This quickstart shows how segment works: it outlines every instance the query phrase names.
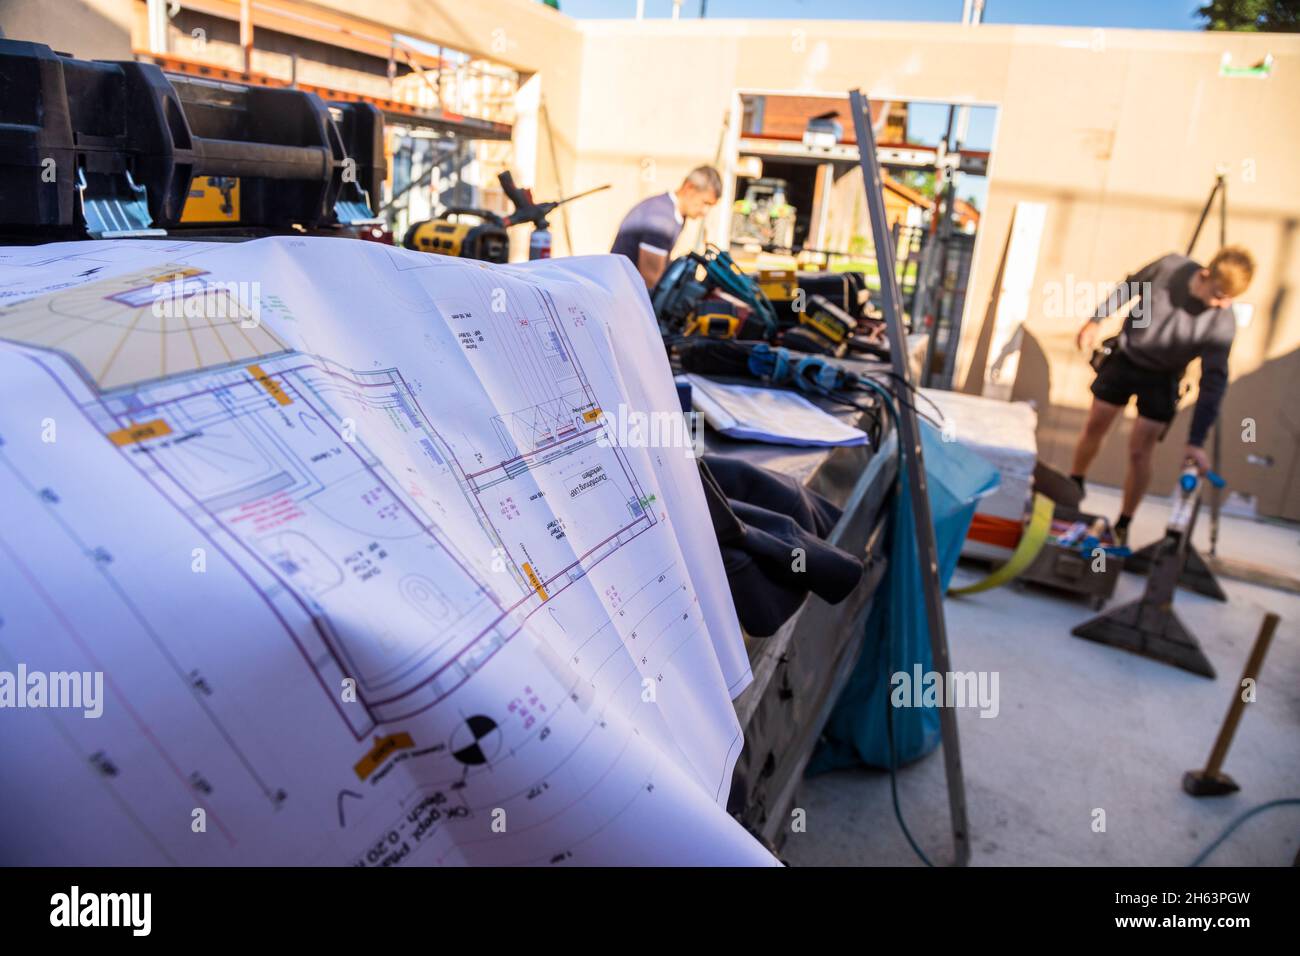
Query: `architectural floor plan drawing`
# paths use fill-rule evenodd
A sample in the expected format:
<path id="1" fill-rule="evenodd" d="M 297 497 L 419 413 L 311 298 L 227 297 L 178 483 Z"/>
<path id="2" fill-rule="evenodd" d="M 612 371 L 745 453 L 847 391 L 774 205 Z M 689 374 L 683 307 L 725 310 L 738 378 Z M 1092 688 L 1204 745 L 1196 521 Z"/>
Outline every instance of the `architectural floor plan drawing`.
<path id="1" fill-rule="evenodd" d="M 731 700 L 749 681 L 748 665 L 689 448 L 629 447 L 611 439 L 611 415 L 675 409 L 676 395 L 639 277 L 615 256 L 494 267 L 347 240 L 278 238 L 240 244 L 161 241 L 82 242 L 0 251 L 0 671 L 103 673 L 103 716 L 60 707 L 0 709 L 0 851 L 8 863 L 154 864 L 770 864 L 776 861 L 723 810 L 742 738 Z"/>

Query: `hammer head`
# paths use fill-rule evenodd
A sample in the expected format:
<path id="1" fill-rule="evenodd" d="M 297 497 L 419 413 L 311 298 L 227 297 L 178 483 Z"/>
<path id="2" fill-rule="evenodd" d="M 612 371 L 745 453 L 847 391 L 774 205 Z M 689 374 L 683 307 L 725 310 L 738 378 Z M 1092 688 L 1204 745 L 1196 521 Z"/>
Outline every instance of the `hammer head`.
<path id="1" fill-rule="evenodd" d="M 1204 770 L 1186 771 L 1182 780 L 1183 789 L 1189 794 L 1196 797 L 1211 796 L 1221 796 L 1238 791 L 1240 787 L 1230 776 L 1222 772 L 1211 775 Z"/>

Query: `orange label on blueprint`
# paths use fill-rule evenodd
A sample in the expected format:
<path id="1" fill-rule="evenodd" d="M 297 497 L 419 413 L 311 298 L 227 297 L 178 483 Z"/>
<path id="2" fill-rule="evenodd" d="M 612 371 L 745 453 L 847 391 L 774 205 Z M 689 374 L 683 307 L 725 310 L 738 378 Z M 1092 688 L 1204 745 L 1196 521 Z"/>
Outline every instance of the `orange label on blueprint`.
<path id="1" fill-rule="evenodd" d="M 277 382 L 270 377 L 259 365 L 248 365 L 249 374 L 281 405 L 290 405 L 292 401 Z"/>
<path id="2" fill-rule="evenodd" d="M 132 425 L 108 433 L 107 437 L 114 445 L 123 446 L 135 444 L 154 438 L 171 434 L 172 430 L 167 422 L 161 418 Z"/>

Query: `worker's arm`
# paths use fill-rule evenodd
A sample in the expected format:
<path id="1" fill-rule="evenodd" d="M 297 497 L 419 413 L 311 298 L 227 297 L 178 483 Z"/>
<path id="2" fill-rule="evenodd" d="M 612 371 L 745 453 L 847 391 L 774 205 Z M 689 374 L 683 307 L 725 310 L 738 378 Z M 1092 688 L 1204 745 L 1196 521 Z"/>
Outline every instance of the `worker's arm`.
<path id="1" fill-rule="evenodd" d="M 1231 345 L 1214 345 L 1201 355 L 1201 374 L 1197 396 L 1187 440 L 1186 457 L 1195 461 L 1202 472 L 1207 469 L 1208 463 L 1203 448 L 1206 437 L 1218 416 L 1228 381 L 1228 358 Z"/>
<path id="2" fill-rule="evenodd" d="M 1076 335 L 1076 345 L 1081 351 L 1091 352 L 1100 336 L 1100 323 L 1135 297 L 1140 295 L 1143 283 L 1152 281 L 1162 260 L 1156 260 L 1146 265 L 1135 273 L 1128 275 L 1123 282 L 1112 289 L 1106 299 L 1100 303 L 1092 316 L 1088 318 Z M 1149 304 L 1143 302 L 1141 307 L 1150 308 Z"/>
<path id="3" fill-rule="evenodd" d="M 644 242 L 640 242 L 638 247 L 637 268 L 648 288 L 653 289 L 666 268 L 668 260 L 668 251 Z"/>

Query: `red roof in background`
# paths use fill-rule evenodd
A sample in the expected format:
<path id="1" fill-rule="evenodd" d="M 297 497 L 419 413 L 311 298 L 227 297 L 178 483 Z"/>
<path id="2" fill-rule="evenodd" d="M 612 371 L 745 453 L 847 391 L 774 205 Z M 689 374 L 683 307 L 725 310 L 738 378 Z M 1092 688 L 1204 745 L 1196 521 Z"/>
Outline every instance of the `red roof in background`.
<path id="1" fill-rule="evenodd" d="M 958 198 L 954 204 L 954 213 L 957 219 L 962 223 L 971 222 L 978 225 L 981 216 L 980 211 L 965 199 Z"/>
<path id="2" fill-rule="evenodd" d="M 755 134 L 768 137 L 800 140 L 810 118 L 834 111 L 839 114 L 836 118 L 843 128 L 842 143 L 856 145 L 856 137 L 849 109 L 849 100 L 842 98 L 776 94 L 764 96 L 762 122 Z M 873 125 L 879 122 L 880 112 L 885 106 L 885 102 L 873 100 L 869 103 Z"/>
<path id="3" fill-rule="evenodd" d="M 914 189 L 913 189 L 885 174 L 882 178 L 882 187 L 900 196 L 913 205 L 916 205 L 928 210 L 933 209 L 933 201 Z"/>

